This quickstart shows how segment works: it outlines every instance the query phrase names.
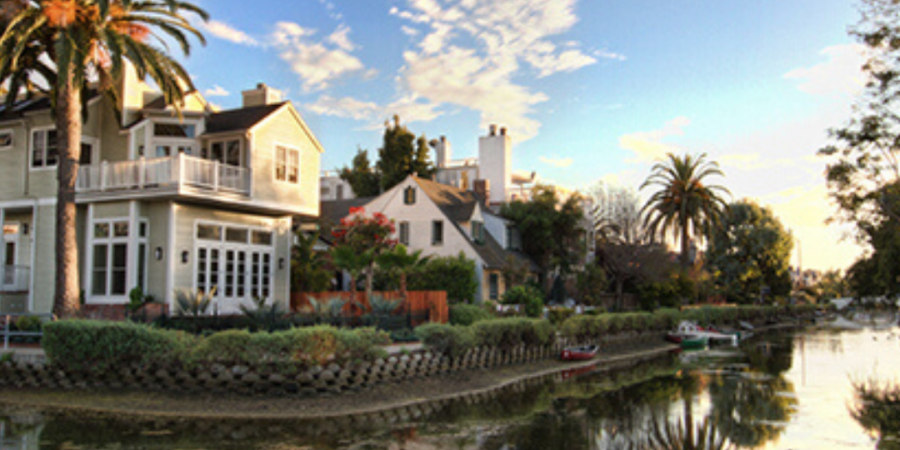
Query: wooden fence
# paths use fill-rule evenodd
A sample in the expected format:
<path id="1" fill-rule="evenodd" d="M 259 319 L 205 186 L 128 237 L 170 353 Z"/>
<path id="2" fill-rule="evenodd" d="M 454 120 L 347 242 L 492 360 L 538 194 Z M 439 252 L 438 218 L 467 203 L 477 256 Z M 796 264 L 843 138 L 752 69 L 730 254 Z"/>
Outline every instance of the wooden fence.
<path id="1" fill-rule="evenodd" d="M 449 322 L 449 312 L 447 300 L 447 295 L 445 291 L 408 291 L 406 302 L 401 303 L 395 311 L 395 315 L 410 314 L 417 315 L 427 313 L 431 322 L 445 323 Z M 339 298 L 346 301 L 342 311 L 346 316 L 357 317 L 362 315 L 370 310 L 369 302 L 364 291 L 356 291 L 355 302 L 350 302 L 352 292 L 319 292 L 311 293 L 291 292 L 291 312 L 301 312 L 310 307 L 309 298 L 313 298 L 317 301 Z M 391 291 L 387 292 L 373 292 L 373 295 L 377 295 L 389 300 L 398 300 L 402 298 L 398 291 Z"/>

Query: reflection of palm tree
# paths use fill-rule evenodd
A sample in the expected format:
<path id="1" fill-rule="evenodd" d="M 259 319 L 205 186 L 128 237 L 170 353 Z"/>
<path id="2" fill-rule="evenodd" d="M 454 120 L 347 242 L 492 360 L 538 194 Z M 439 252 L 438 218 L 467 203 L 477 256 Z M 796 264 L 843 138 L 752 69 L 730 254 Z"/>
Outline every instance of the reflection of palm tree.
<path id="1" fill-rule="evenodd" d="M 722 450 L 735 448 L 723 434 L 719 432 L 713 421 L 708 416 L 698 423 L 694 423 L 693 418 L 686 416 L 683 422 L 680 418 L 676 423 L 665 420 L 654 422 L 646 441 L 638 447 L 642 450 Z"/>
<path id="2" fill-rule="evenodd" d="M 879 436 L 878 450 L 900 450 L 900 384 L 888 385 L 872 380 L 864 383 L 854 383 L 856 402 L 850 412 L 853 418 L 864 428 L 869 432 Z"/>
<path id="3" fill-rule="evenodd" d="M 775 439 L 784 431 L 784 426 L 778 424 L 787 422 L 797 402 L 796 398 L 784 394 L 794 392 L 793 384 L 781 377 L 763 380 L 755 379 L 733 375 L 713 377 L 708 387 L 712 402 L 711 419 L 731 441 L 741 446 L 756 447 Z"/>

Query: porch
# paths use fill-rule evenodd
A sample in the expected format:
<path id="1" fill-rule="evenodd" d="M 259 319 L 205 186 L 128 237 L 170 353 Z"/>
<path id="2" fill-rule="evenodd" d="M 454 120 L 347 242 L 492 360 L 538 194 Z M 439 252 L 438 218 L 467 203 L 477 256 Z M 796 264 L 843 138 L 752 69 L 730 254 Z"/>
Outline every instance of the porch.
<path id="1" fill-rule="evenodd" d="M 249 196 L 251 187 L 251 172 L 249 168 L 235 166 L 215 161 L 179 153 L 173 156 L 112 162 L 105 161 L 100 164 L 83 166 L 79 168 L 76 184 L 76 193 L 80 195 L 103 194 L 125 194 L 161 191 L 181 192 L 186 187 L 209 192 L 234 194 Z"/>

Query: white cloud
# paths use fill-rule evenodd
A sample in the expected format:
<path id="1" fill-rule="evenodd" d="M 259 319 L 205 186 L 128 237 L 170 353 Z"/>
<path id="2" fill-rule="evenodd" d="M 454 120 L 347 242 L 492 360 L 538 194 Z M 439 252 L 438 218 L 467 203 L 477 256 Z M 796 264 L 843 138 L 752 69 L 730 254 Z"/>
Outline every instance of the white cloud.
<path id="1" fill-rule="evenodd" d="M 846 94 L 853 95 L 858 94 L 865 85 L 866 77 L 861 68 L 866 61 L 865 47 L 859 44 L 846 44 L 827 47 L 821 51 L 820 55 L 827 57 L 827 61 L 809 67 L 793 69 L 784 75 L 786 79 L 799 81 L 798 88 L 803 91 L 814 95 L 827 96 Z"/>
<path id="2" fill-rule="evenodd" d="M 402 25 L 401 27 L 401 31 L 405 34 L 412 37 L 418 36 L 420 32 L 416 29 L 412 27 L 406 25 Z"/>
<path id="3" fill-rule="evenodd" d="M 405 65 L 400 74 L 400 87 L 407 93 L 434 103 L 458 105 L 480 112 L 482 126 L 492 123 L 506 125 L 517 140 L 525 140 L 535 135 L 541 124 L 532 117 L 534 105 L 547 100 L 547 95 L 512 80 L 523 73 L 522 64 L 528 64 L 541 78 L 561 72 L 570 72 L 596 63 L 598 58 L 620 59 L 620 55 L 605 51 L 593 54 L 582 51 L 576 41 L 568 41 L 559 46 L 553 42 L 553 38 L 570 30 L 579 21 L 574 12 L 575 0 L 507 0 L 503 2 L 488 0 L 407 0 L 408 9 L 391 8 L 390 14 L 428 29 L 420 35 L 419 29 L 405 28 L 403 32 L 417 39 L 416 50 L 404 52 Z"/>
<path id="4" fill-rule="evenodd" d="M 371 120 L 373 114 L 379 110 L 377 103 L 357 100 L 350 97 L 336 98 L 326 95 L 322 95 L 313 103 L 306 104 L 304 108 L 315 114 L 345 118 L 351 118 L 357 120 Z"/>
<path id="5" fill-rule="evenodd" d="M 206 29 L 207 32 L 221 39 L 229 41 L 237 44 L 254 46 L 259 44 L 256 40 L 248 35 L 244 32 L 233 27 L 223 22 L 214 20 L 211 20 L 203 25 Z"/>
<path id="6" fill-rule="evenodd" d="M 539 157 L 539 160 L 544 163 L 555 167 L 562 168 L 569 167 L 574 162 L 572 158 L 558 158 L 555 154 L 553 158 L 543 157 L 544 156 Z"/>
<path id="7" fill-rule="evenodd" d="M 351 30 L 349 26 L 342 24 L 327 38 L 327 41 L 346 51 L 351 52 L 357 48 L 355 44 L 353 44 L 349 38 L 349 34 Z"/>
<path id="8" fill-rule="evenodd" d="M 365 68 L 360 60 L 348 52 L 347 47 L 354 47 L 347 35 L 349 28 L 344 29 L 340 27 L 323 42 L 316 42 L 311 39 L 315 34 L 315 30 L 307 29 L 295 23 L 287 22 L 277 22 L 275 31 L 272 35 L 273 42 L 280 52 L 281 58 L 288 63 L 293 71 L 300 76 L 303 88 L 307 92 L 325 89 L 335 80 L 356 72 L 362 72 L 366 75 L 370 75 L 370 71 L 363 72 Z"/>
<path id="9" fill-rule="evenodd" d="M 216 85 L 212 88 L 204 91 L 204 95 L 209 97 L 218 96 L 229 96 L 231 92 L 229 92 L 219 85 Z"/>
<path id="10" fill-rule="evenodd" d="M 668 122 L 660 129 L 644 132 L 638 132 L 624 135 L 619 138 L 619 146 L 634 153 L 636 157 L 626 162 L 653 162 L 661 160 L 665 157 L 667 153 L 679 153 L 680 149 L 670 144 L 662 142 L 666 137 L 673 136 L 680 136 L 684 135 L 683 128 L 690 124 L 690 120 L 682 115 Z"/>
<path id="11" fill-rule="evenodd" d="M 326 95 L 322 95 L 313 103 L 305 105 L 305 109 L 313 113 L 321 115 L 352 119 L 367 122 L 367 128 L 377 129 L 383 126 L 384 120 L 388 119 L 394 115 L 399 115 L 406 124 L 419 121 L 430 121 L 442 114 L 436 109 L 439 105 L 422 101 L 411 96 L 401 98 L 385 106 L 381 106 L 374 102 L 363 101 L 349 97 L 336 98 Z"/>

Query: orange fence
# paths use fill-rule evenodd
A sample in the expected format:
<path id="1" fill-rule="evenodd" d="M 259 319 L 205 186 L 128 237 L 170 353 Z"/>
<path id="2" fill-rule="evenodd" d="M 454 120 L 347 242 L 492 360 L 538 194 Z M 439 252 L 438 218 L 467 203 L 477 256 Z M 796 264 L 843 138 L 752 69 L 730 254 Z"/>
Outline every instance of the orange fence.
<path id="1" fill-rule="evenodd" d="M 399 314 L 411 313 L 416 314 L 428 313 L 431 322 L 445 323 L 449 322 L 449 314 L 446 291 L 407 291 L 407 301 L 401 304 L 394 313 Z M 351 299 L 351 292 L 319 292 L 313 293 L 291 292 L 291 312 L 299 312 L 310 307 L 309 300 L 310 296 L 318 301 L 339 298 L 346 301 Z M 348 316 L 360 316 L 370 309 L 368 299 L 364 291 L 356 291 L 355 302 L 347 302 L 343 308 L 343 313 Z M 387 292 L 374 292 L 373 295 L 378 295 L 388 300 L 398 300 L 402 298 L 398 291 L 391 291 Z"/>

